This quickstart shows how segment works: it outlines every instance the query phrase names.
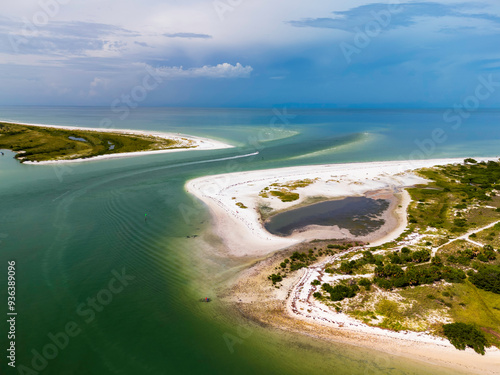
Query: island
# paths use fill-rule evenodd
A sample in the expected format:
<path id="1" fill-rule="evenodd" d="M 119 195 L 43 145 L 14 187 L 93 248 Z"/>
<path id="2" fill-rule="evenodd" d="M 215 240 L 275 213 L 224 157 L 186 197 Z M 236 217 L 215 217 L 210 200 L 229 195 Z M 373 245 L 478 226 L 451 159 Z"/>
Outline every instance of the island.
<path id="1" fill-rule="evenodd" d="M 199 150 L 220 149 L 234 147 L 219 141 L 200 137 L 177 134 L 120 129 L 104 129 L 32 124 L 23 124 L 0 122 L 0 149 L 8 149 L 16 152 L 15 158 L 22 163 L 33 163 L 40 164 L 70 162 L 77 162 L 85 160 L 103 159 L 159 153 L 182 151 L 195 149 Z"/>
<path id="2" fill-rule="evenodd" d="M 220 256 L 259 259 L 228 283 L 227 290 L 221 291 L 221 299 L 236 306 L 241 313 L 263 324 L 330 340 L 363 346 L 475 373 L 496 373 L 500 364 L 500 177 L 500 163 L 497 158 L 473 159 L 448 159 L 320 165 L 235 173 L 203 177 L 188 181 L 186 189 L 208 206 L 213 218 L 213 230 L 224 241 Z"/>

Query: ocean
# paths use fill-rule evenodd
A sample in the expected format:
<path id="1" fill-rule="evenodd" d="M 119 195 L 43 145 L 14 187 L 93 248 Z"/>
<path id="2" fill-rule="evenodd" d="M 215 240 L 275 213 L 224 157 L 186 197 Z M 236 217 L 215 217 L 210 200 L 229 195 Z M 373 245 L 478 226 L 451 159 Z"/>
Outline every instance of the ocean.
<path id="1" fill-rule="evenodd" d="M 456 372 L 378 352 L 319 340 L 262 326 L 243 317 L 232 307 L 216 300 L 221 285 L 246 266 L 242 261 L 217 257 L 198 241 L 200 234 L 210 230 L 210 216 L 206 209 L 184 190 L 185 181 L 203 175 L 300 165 L 426 158 L 495 156 L 500 154 L 500 110 L 473 111 L 467 118 L 451 117 L 449 110 L 346 110 L 273 108 L 267 109 L 134 108 L 126 117 L 103 107 L 0 107 L 0 120 L 18 122 L 177 132 L 219 139 L 233 144 L 236 148 L 210 151 L 193 151 L 59 165 L 21 165 L 8 150 L 0 159 L 0 258 L 2 281 L 7 279 L 7 261 L 16 261 L 16 372 L 7 366 L 5 359 L 0 362 L 1 374 L 20 373 L 21 365 L 43 374 L 331 374 L 451 374 Z M 0 323 L 2 349 L 8 349 L 7 321 Z M 7 289 L 2 286 L 0 296 L 5 314 L 7 310 Z M 199 298 L 212 297 L 212 303 L 200 303 Z"/>

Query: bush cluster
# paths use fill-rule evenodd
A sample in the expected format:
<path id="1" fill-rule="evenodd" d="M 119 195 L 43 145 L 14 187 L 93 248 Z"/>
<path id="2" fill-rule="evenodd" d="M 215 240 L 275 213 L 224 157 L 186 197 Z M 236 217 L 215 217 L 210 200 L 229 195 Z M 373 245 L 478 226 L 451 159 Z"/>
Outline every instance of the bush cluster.
<path id="1" fill-rule="evenodd" d="M 330 294 L 330 299 L 333 301 L 340 301 L 346 298 L 350 298 L 354 297 L 359 290 L 359 287 L 355 283 L 351 285 L 344 285 L 340 284 L 332 287 L 329 283 L 325 283 L 321 286 L 323 290 Z"/>
<path id="2" fill-rule="evenodd" d="M 405 271 L 399 266 L 393 264 L 389 264 L 382 267 L 378 266 L 375 270 L 375 274 L 374 283 L 378 286 L 384 289 L 400 288 L 409 286 L 413 286 L 431 284 L 442 279 L 452 283 L 460 283 L 464 281 L 467 275 L 461 270 L 450 267 L 440 267 L 436 265 L 427 265 L 415 267 L 414 265 L 409 265 Z"/>
<path id="3" fill-rule="evenodd" d="M 466 347 L 470 347 L 474 349 L 477 353 L 484 355 L 485 353 L 485 349 L 488 345 L 488 343 L 484 333 L 472 325 L 463 323 L 453 323 L 449 324 L 445 324 L 443 327 L 445 336 L 449 339 L 450 343 L 454 345 L 457 349 L 461 350 L 465 350 Z"/>
<path id="4" fill-rule="evenodd" d="M 339 269 L 340 272 L 346 274 L 352 274 L 356 270 L 362 267 L 367 264 L 371 264 L 382 265 L 383 263 L 381 258 L 377 258 L 369 251 L 364 251 L 362 258 L 356 260 L 346 261 L 342 262 Z"/>
<path id="5" fill-rule="evenodd" d="M 470 250 L 472 249 L 460 250 L 458 251 L 456 256 L 454 255 L 449 255 L 446 260 L 450 263 L 463 265 L 464 266 L 469 266 L 472 260 L 476 258 L 481 261 L 485 263 L 491 261 L 496 260 L 496 253 L 492 246 L 486 244 L 481 251 L 476 250 L 476 251 Z"/>
<path id="6" fill-rule="evenodd" d="M 480 268 L 478 272 L 470 276 L 469 280 L 477 287 L 484 290 L 494 292 L 492 293 L 500 294 L 500 267 L 496 266 L 488 266 Z"/>
<path id="7" fill-rule="evenodd" d="M 401 252 L 397 251 L 393 253 L 389 256 L 390 262 L 394 264 L 419 263 L 429 262 L 431 255 L 429 250 L 425 249 L 412 252 L 408 247 L 402 247 Z"/>

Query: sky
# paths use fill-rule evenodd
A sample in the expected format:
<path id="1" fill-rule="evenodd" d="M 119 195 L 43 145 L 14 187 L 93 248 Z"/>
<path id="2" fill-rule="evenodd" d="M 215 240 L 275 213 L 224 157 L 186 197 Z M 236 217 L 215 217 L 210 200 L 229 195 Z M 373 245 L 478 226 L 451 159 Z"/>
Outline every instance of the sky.
<path id="1" fill-rule="evenodd" d="M 265 107 L 275 106 L 349 108 L 440 108 L 465 105 L 500 108 L 500 4 L 499 0 L 457 1 L 440 1 L 285 0 L 17 0 L 0 4 L 0 105 L 130 106 Z"/>

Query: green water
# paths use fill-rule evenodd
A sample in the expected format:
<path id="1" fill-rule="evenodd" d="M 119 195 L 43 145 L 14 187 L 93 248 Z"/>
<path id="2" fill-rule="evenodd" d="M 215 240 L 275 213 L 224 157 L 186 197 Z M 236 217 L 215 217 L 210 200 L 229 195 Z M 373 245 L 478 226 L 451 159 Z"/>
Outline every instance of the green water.
<path id="1" fill-rule="evenodd" d="M 325 113 L 310 113 L 307 121 L 299 116 L 287 126 L 295 135 L 279 136 L 260 142 L 258 132 L 266 129 L 274 114 L 263 110 L 252 114 L 231 111 L 203 114 L 209 126 L 205 126 L 203 116 L 193 117 L 192 111 L 170 114 L 153 108 L 151 114 L 144 109 L 143 122 L 130 120 L 123 127 L 171 130 L 185 124 L 184 132 L 209 135 L 212 127 L 215 136 L 239 145 L 236 149 L 168 154 L 57 166 L 20 165 L 8 151 L 0 160 L 0 259 L 2 279 L 6 280 L 7 260 L 15 260 L 17 276 L 16 371 L 7 366 L 4 356 L 1 362 L 1 374 L 17 374 L 21 365 L 32 368 L 33 353 L 47 351 L 53 359 L 39 364 L 42 374 L 396 374 L 450 374 L 456 372 L 365 349 L 325 342 L 297 334 L 286 333 L 248 321 L 229 305 L 216 302 L 220 285 L 244 266 L 240 260 L 217 258 L 192 237 L 210 229 L 210 216 L 184 189 L 185 181 L 202 175 L 300 164 L 391 159 L 401 156 L 401 149 L 381 149 L 369 143 L 359 143 L 362 132 L 370 130 L 382 144 L 392 137 L 399 137 L 402 143 L 411 142 L 399 134 L 400 117 L 391 128 L 389 118 L 395 114 L 381 114 L 376 122 L 387 122 L 384 132 L 376 132 L 373 121 L 368 122 L 363 114 L 354 118 Z M 56 109 L 3 109 L 0 117 L 34 122 L 63 123 L 66 117 L 80 118 L 88 126 L 96 125 L 89 118 L 99 118 L 101 109 Z M 69 322 L 77 333 L 55 354 L 46 348 L 51 342 L 49 334 L 57 335 L 65 330 Z M 110 281 L 124 271 L 130 278 L 119 292 L 110 292 Z M 490 138 L 473 140 L 483 144 L 472 156 L 497 150 Z M 438 151 L 449 156 L 459 155 L 452 149 L 465 140 L 465 135 Z M 5 318 L 0 326 L 2 350 L 8 349 Z M 90 319 L 88 298 L 106 302 L 92 309 L 95 315 Z M 7 310 L 6 288 L 1 287 L 0 299 L 4 316 Z M 232 119 L 239 124 L 229 132 L 217 128 L 217 124 L 227 128 Z M 198 299 L 208 296 L 215 300 L 210 303 L 199 303 Z M 414 122 L 415 113 L 398 114 Z M 340 151 L 335 145 L 350 145 Z"/>

